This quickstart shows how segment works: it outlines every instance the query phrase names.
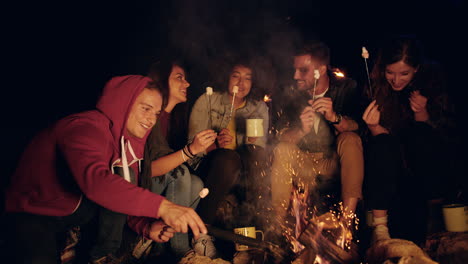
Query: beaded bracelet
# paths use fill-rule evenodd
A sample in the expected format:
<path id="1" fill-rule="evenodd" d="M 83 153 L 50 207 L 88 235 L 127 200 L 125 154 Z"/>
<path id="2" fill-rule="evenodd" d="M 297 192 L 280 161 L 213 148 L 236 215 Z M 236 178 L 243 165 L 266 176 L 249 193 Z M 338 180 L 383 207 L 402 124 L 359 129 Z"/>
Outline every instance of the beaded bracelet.
<path id="1" fill-rule="evenodd" d="M 182 148 L 183 152 L 188 158 L 193 159 L 195 156 L 191 154 L 189 150 L 188 149 L 188 145 L 186 145 L 183 149 Z"/>
<path id="2" fill-rule="evenodd" d="M 187 152 L 185 148 L 185 146 L 182 150 L 186 157 L 187 156 L 189 158 L 191 158 L 189 154 Z"/>
<path id="3" fill-rule="evenodd" d="M 187 144 L 186 146 L 188 151 L 191 155 L 192 157 L 196 157 L 195 156 L 191 151 L 189 145 Z"/>

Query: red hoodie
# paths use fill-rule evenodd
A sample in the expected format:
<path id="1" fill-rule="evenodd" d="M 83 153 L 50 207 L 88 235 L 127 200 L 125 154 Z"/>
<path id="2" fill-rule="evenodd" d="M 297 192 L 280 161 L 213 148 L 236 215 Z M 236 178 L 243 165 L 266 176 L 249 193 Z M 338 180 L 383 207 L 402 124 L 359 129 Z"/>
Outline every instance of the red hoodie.
<path id="1" fill-rule="evenodd" d="M 144 144 L 149 133 L 142 139 L 129 136 L 126 129 L 126 121 L 134 101 L 151 79 L 147 77 L 133 75 L 113 78 L 107 83 L 97 104 L 97 110 L 89 111 L 68 116 L 60 120 L 54 125 L 38 134 L 32 141 L 23 153 L 6 194 L 6 212 L 24 212 L 42 215 L 55 216 L 64 216 L 72 214 L 79 205 L 82 195 L 102 206 L 110 210 L 129 215 L 159 218 L 158 210 L 163 197 L 128 182 L 120 176 L 112 173 L 111 167 L 118 159 L 122 160 L 121 141 L 123 135 L 125 142 L 130 142 L 135 154 L 139 158 L 143 157 Z M 141 219 L 137 223 L 142 229 L 149 222 Z M 127 157 L 133 157 L 128 150 Z"/>

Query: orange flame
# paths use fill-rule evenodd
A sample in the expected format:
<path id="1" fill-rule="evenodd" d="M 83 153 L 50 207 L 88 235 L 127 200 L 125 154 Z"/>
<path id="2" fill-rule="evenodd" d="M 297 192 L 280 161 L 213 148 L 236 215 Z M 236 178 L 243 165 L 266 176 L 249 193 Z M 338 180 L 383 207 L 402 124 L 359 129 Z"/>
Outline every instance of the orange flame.
<path id="1" fill-rule="evenodd" d="M 329 262 L 323 258 L 319 255 L 317 255 L 313 263 L 316 264 L 328 264 L 331 262 Z"/>
<path id="2" fill-rule="evenodd" d="M 336 77 L 341 78 L 345 77 L 344 73 L 339 69 L 337 68 L 332 72 L 334 73 Z"/>
<path id="3" fill-rule="evenodd" d="M 268 102 L 272 101 L 271 97 L 268 95 L 264 95 L 264 99 L 263 97 L 264 102 Z"/>

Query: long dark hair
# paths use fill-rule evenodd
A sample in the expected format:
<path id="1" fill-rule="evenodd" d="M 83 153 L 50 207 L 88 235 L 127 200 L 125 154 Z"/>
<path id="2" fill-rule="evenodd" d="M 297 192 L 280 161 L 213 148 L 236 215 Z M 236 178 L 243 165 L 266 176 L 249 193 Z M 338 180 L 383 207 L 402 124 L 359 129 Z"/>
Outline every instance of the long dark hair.
<path id="1" fill-rule="evenodd" d="M 373 88 L 374 99 L 376 99 L 381 111 L 381 124 L 389 130 L 397 129 L 404 124 L 402 121 L 407 122 L 412 119 L 412 112 L 409 103 L 410 92 L 420 88 L 415 88 L 415 82 L 424 59 L 423 47 L 416 37 L 411 35 L 406 35 L 402 36 L 392 36 L 384 41 L 379 49 L 373 69 L 371 73 Z M 418 70 L 413 77 L 413 80 L 401 91 L 394 91 L 385 76 L 386 66 L 402 61 L 406 64 Z"/>
<path id="2" fill-rule="evenodd" d="M 173 149 L 182 149 L 186 143 L 188 127 L 187 123 L 188 121 L 188 103 L 178 103 L 171 112 L 169 123 L 169 128 L 167 136 L 168 145 Z M 178 66 L 186 71 L 186 67 L 182 59 L 170 57 L 166 57 L 150 65 L 148 76 L 156 82 L 167 94 L 168 99 L 170 95 L 169 90 L 169 77 L 174 66 Z"/>
<path id="3" fill-rule="evenodd" d="M 402 61 L 406 64 L 416 69 L 420 68 L 424 60 L 424 51 L 421 43 L 414 35 L 404 35 L 402 36 L 393 36 L 388 39 L 384 40 L 383 44 L 378 53 L 373 70 L 372 71 L 371 76 L 376 95 L 384 98 L 389 95 L 393 91 L 385 76 L 386 66 Z M 417 76 L 415 73 L 413 80 L 415 80 Z M 405 87 L 406 90 L 409 87 Z"/>
<path id="4" fill-rule="evenodd" d="M 403 121 L 410 122 L 413 118 L 413 113 L 410 107 L 409 102 L 410 92 L 417 90 L 424 96 L 428 98 L 427 108 L 432 122 L 442 123 L 447 122 L 445 116 L 453 111 L 446 95 L 445 75 L 443 69 L 437 63 L 428 60 L 425 56 L 423 47 L 420 41 L 413 35 L 405 35 L 401 36 L 394 36 L 384 42 L 378 53 L 374 67 L 371 76 L 376 99 L 381 111 L 381 124 L 385 127 L 392 130 L 392 128 L 398 129 L 399 126 L 404 125 Z M 386 66 L 401 61 L 417 70 L 411 82 L 401 92 L 394 91 L 385 76 Z"/>

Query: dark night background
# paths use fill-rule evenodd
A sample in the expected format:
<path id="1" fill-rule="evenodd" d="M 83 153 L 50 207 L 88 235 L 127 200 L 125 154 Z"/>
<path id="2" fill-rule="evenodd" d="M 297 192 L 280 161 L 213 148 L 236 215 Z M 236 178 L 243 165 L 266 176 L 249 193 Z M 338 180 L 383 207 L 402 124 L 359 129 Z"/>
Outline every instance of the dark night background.
<path id="1" fill-rule="evenodd" d="M 364 64 L 361 55 L 361 46 L 366 46 L 371 54 L 370 63 L 379 39 L 387 33 L 415 33 L 426 46 L 428 56 L 442 63 L 447 71 L 449 90 L 456 103 L 459 119 L 465 120 L 467 112 L 463 95 L 466 88 L 461 81 L 467 71 L 462 66 L 462 55 L 465 51 L 465 29 L 466 3 L 461 0 L 450 0 L 434 3 L 427 1 L 358 1 L 292 0 L 288 1 L 206 0 L 190 1 L 177 0 L 173 1 L 129 1 L 125 2 L 105 1 L 76 1 L 17 3 L 3 10 L 7 15 L 3 31 L 4 52 L 8 62 L 4 64 L 10 72 L 6 79 L 12 82 L 1 90 L 7 93 L 2 96 L 4 145 L 2 162 L 5 166 L 1 184 L 5 184 L 16 164 L 17 159 L 28 140 L 40 129 L 68 114 L 93 108 L 100 91 L 107 80 L 116 75 L 145 74 L 148 66 L 170 47 L 183 55 L 191 65 L 189 76 L 191 101 L 205 91 L 205 84 L 221 73 L 218 67 L 226 56 L 240 52 L 262 56 L 265 63 L 277 71 L 274 77 L 278 79 L 289 77 L 287 70 L 292 44 L 303 38 L 319 37 L 330 45 L 332 56 L 332 65 L 343 69 L 347 75 L 359 81 L 365 80 Z M 466 142 L 462 142 L 459 149 L 466 149 Z"/>

